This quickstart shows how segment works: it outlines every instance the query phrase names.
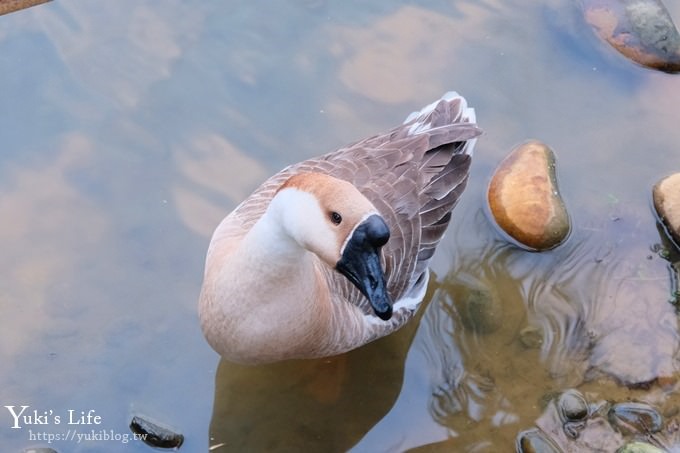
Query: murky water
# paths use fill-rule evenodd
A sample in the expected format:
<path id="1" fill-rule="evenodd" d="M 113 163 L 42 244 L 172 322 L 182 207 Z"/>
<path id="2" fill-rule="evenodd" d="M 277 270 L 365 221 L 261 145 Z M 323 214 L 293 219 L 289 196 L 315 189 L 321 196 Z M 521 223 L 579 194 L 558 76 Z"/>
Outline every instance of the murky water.
<path id="1" fill-rule="evenodd" d="M 600 41 L 584 21 L 577 2 L 458 1 L 382 2 L 276 1 L 261 5 L 250 2 L 90 2 L 73 0 L 50 3 L 0 18 L 0 363 L 0 405 L 29 406 L 46 422 L 14 429 L 11 413 L 0 406 L 0 443 L 6 452 L 48 443 L 35 438 L 38 433 L 65 435 L 68 429 L 126 434 L 132 414 L 143 414 L 185 434 L 184 451 L 274 450 L 375 451 L 511 451 L 517 432 L 534 426 L 547 394 L 576 386 L 595 399 L 643 399 L 661 406 L 676 397 L 673 385 L 660 392 L 653 382 L 674 383 L 678 372 L 678 321 L 671 303 L 672 269 L 656 250 L 665 244 L 648 203 L 653 182 L 680 168 L 680 78 L 635 66 Z M 432 266 L 437 276 L 421 318 L 395 335 L 339 357 L 245 369 L 220 361 L 203 339 L 197 323 L 196 303 L 209 236 L 218 221 L 268 175 L 289 163 L 317 155 L 397 124 L 408 114 L 452 88 L 466 96 L 486 134 L 478 142 L 470 182 Z M 539 255 L 506 245 L 488 223 L 483 208 L 485 188 L 493 168 L 514 145 L 531 137 L 543 140 L 557 152 L 560 185 L 575 224 L 571 238 L 559 248 Z M 471 329 L 456 295 L 460 285 L 484 289 L 498 299 L 495 315 L 503 321 L 486 331 Z M 150 451 L 141 442 L 56 440 L 50 445 L 60 451 Z M 100 415 L 100 423 L 69 425 L 69 410 Z M 676 21 L 680 21 L 680 3 L 665 2 Z"/>

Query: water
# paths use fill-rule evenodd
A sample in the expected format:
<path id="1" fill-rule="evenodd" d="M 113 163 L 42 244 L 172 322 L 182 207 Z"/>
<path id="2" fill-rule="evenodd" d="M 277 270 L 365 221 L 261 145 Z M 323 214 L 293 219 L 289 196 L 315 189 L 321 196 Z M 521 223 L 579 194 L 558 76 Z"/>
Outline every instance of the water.
<path id="1" fill-rule="evenodd" d="M 676 316 L 667 301 L 671 283 L 668 263 L 651 249 L 662 242 L 649 202 L 652 185 L 662 176 L 680 169 L 679 78 L 635 66 L 600 41 L 583 21 L 576 2 L 457 1 L 392 2 L 367 6 L 363 2 L 281 1 L 267 3 L 121 2 L 54 2 L 0 18 L 0 245 L 0 403 L 48 413 L 48 424 L 12 429 L 11 413 L 0 407 L 0 442 L 8 452 L 46 443 L 30 439 L 30 432 L 62 433 L 71 428 L 127 433 L 132 414 L 143 414 L 186 435 L 183 451 L 255 449 L 389 451 L 419 448 L 424 451 L 509 451 L 518 431 L 530 428 L 541 413 L 541 397 L 572 385 L 588 389 L 591 398 L 629 398 L 631 394 L 621 383 L 676 377 L 678 336 Z M 327 360 L 286 363 L 253 369 L 221 362 L 202 338 L 195 310 L 209 235 L 221 218 L 264 179 L 285 165 L 314 156 L 400 123 L 406 115 L 452 89 L 461 92 L 475 108 L 485 135 L 478 142 L 470 182 L 432 266 L 438 278 L 421 318 L 399 333 L 348 354 Z M 575 231 L 563 247 L 543 254 L 528 253 L 504 244 L 490 225 L 483 210 L 485 188 L 494 167 L 514 145 L 531 137 L 543 140 L 557 152 L 560 187 L 572 217 Z M 486 335 L 466 329 L 446 285 L 461 281 L 501 295 L 503 324 Z M 59 451 L 121 451 L 119 441 L 51 443 Z M 68 426 L 68 411 L 94 411 L 102 417 L 100 425 Z M 543 340 L 535 347 L 521 346 L 520 331 L 532 326 Z M 130 441 L 124 451 L 149 451 L 148 446 Z M 667 2 L 670 13 L 680 21 L 678 4 Z M 659 405 L 675 397 L 663 392 L 655 400 Z"/>

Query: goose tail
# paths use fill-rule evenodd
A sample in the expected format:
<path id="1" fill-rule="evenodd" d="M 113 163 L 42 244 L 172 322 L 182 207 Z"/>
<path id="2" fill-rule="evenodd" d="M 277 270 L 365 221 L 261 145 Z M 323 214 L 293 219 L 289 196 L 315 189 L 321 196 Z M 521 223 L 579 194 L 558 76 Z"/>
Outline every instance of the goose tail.
<path id="1" fill-rule="evenodd" d="M 464 146 L 457 148 L 457 154 L 473 155 L 476 138 L 483 132 L 476 126 L 476 117 L 474 108 L 468 106 L 466 99 L 454 91 L 448 91 L 439 100 L 435 101 L 419 110 L 411 113 L 402 124 L 408 126 L 407 135 L 428 135 L 430 139 L 430 149 L 453 142 L 466 142 Z"/>
<path id="2" fill-rule="evenodd" d="M 408 128 L 409 135 L 425 135 L 428 140 L 427 150 L 423 155 L 418 169 L 424 182 L 420 194 L 420 204 L 421 241 L 415 270 L 415 276 L 426 271 L 428 263 L 451 220 L 452 212 L 466 185 L 473 152 L 477 137 L 482 133 L 477 126 L 474 108 L 468 107 L 466 100 L 456 92 L 448 92 L 439 100 L 410 115 L 402 127 Z"/>

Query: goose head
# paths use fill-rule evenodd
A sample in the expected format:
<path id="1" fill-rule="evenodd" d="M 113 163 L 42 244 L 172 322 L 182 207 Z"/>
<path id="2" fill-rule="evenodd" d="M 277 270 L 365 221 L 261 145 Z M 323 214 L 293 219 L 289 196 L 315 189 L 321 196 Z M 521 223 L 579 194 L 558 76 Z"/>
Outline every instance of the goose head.
<path id="1" fill-rule="evenodd" d="M 390 319 L 392 312 L 392 303 L 388 294 L 384 274 L 380 260 L 381 249 L 388 241 L 390 232 L 386 222 L 372 203 L 351 183 L 328 175 L 317 173 L 303 173 L 292 176 L 279 188 L 270 204 L 269 209 L 277 219 L 284 232 L 301 247 L 317 255 L 323 262 L 343 275 L 360 290 L 370 303 L 376 315 L 384 320 Z"/>

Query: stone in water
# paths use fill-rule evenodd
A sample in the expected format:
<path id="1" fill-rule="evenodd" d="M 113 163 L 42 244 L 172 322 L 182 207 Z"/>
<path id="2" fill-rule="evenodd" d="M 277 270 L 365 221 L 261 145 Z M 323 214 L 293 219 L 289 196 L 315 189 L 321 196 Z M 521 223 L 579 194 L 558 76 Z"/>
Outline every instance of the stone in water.
<path id="1" fill-rule="evenodd" d="M 548 250 L 557 246 L 567 238 L 571 229 L 570 219 L 557 184 L 555 155 L 549 147 L 541 142 L 532 140 L 519 145 L 502 161 L 495 171 L 488 188 L 487 199 L 491 215 L 501 230 L 520 245 L 534 251 Z"/>

